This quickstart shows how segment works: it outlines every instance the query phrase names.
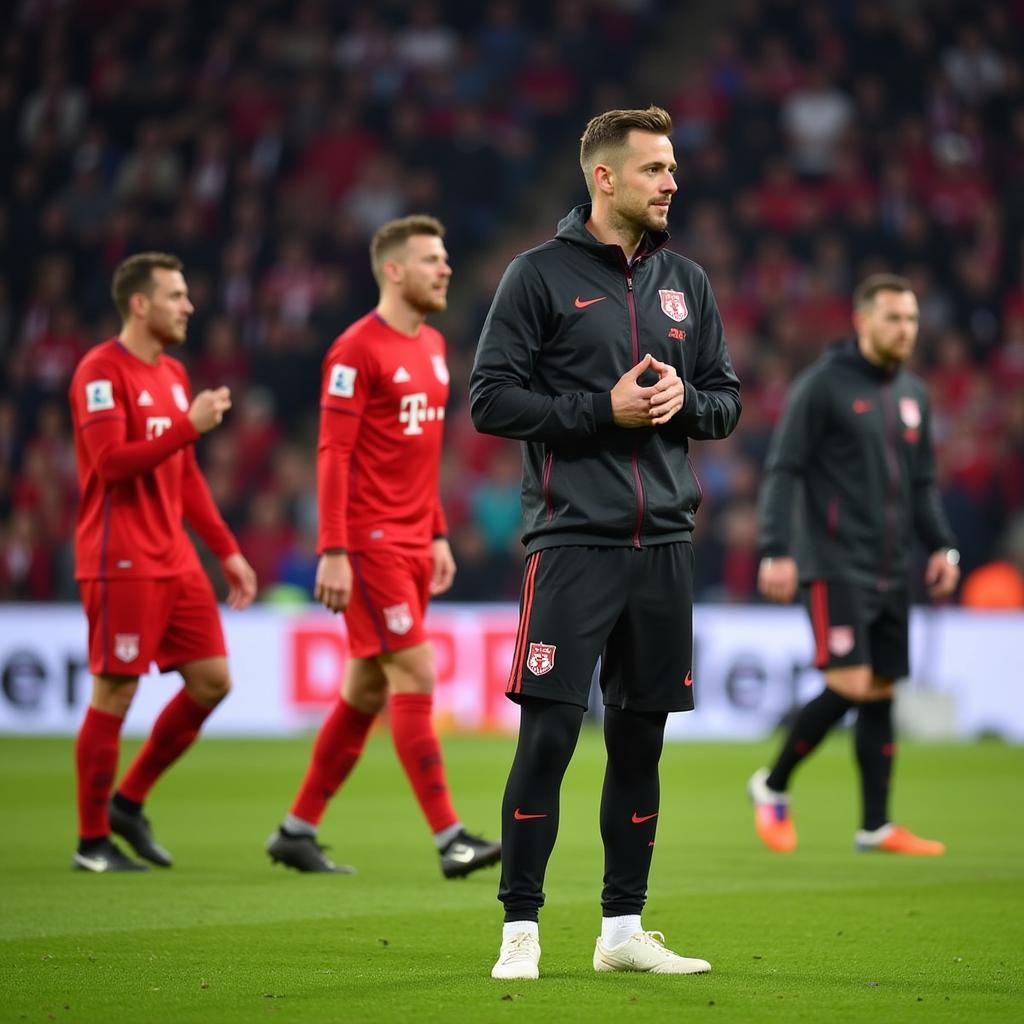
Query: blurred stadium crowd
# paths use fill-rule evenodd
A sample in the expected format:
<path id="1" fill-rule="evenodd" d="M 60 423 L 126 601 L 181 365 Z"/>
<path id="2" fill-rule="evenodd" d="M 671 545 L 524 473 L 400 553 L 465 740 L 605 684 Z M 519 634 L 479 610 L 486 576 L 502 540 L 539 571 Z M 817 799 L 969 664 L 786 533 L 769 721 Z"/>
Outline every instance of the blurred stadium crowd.
<path id="1" fill-rule="evenodd" d="M 442 482 L 460 571 L 453 600 L 514 599 L 520 577 L 518 448 L 474 434 L 464 391 L 480 324 L 509 251 L 510 227 L 537 240 L 550 236 L 555 223 L 531 223 L 531 198 L 564 182 L 564 210 L 586 198 L 580 176 L 553 175 L 549 155 L 577 137 L 589 116 L 610 106 L 666 105 L 673 114 L 680 186 L 671 220 L 673 246 L 706 266 L 725 320 L 731 353 L 745 388 L 742 424 L 730 441 L 694 447 L 706 505 L 698 519 L 698 599 L 755 600 L 758 471 L 788 383 L 830 341 L 848 333 L 851 287 L 871 270 L 894 269 L 914 280 L 923 312 L 916 367 L 932 384 L 942 490 L 968 573 L 1019 550 L 1024 498 L 1024 4 L 1019 0 L 893 4 L 871 0 L 755 0 L 686 6 L 718 10 L 719 28 L 681 60 L 661 88 L 638 95 L 627 83 L 683 22 L 670 0 L 592 0 L 378 3 L 284 0 L 14 0 L 0 43 L 0 599 L 73 599 L 70 550 L 76 486 L 65 389 L 77 358 L 119 329 L 107 291 L 113 267 L 130 252 L 154 247 L 182 257 L 196 310 L 185 352 L 195 388 L 228 383 L 236 403 L 228 422 L 201 442 L 199 454 L 216 498 L 270 596 L 309 592 L 315 568 L 315 443 L 320 359 L 337 333 L 376 302 L 366 243 L 379 223 L 408 212 L 427 211 L 444 219 L 457 280 L 447 331 L 453 384 Z"/>

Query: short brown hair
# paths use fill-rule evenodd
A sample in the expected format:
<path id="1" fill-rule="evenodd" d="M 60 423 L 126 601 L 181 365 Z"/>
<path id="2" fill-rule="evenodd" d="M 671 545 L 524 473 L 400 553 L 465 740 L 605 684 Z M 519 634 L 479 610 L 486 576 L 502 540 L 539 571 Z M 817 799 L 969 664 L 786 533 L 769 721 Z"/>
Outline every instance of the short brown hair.
<path id="1" fill-rule="evenodd" d="M 153 288 L 152 272 L 155 268 L 183 271 L 183 263 L 179 258 L 171 254 L 153 251 L 135 254 L 126 258 L 116 267 L 113 277 L 111 293 L 115 305 L 123 321 L 127 321 L 130 311 L 130 300 L 132 295 L 139 292 L 151 296 Z"/>
<path id="2" fill-rule="evenodd" d="M 580 161 L 589 193 L 593 190 L 592 172 L 596 165 L 622 150 L 628 139 L 629 131 L 636 130 L 662 135 L 672 135 L 672 121 L 668 111 L 653 105 L 645 109 L 611 110 L 596 116 L 589 121 L 581 138 Z"/>
<path id="3" fill-rule="evenodd" d="M 891 273 L 877 273 L 869 276 L 857 285 L 853 293 L 853 306 L 855 310 L 862 310 L 872 305 L 877 294 L 884 291 L 903 292 L 913 292 L 913 286 L 910 280 L 902 276 Z"/>
<path id="4" fill-rule="evenodd" d="M 381 283 L 381 268 L 384 262 L 402 245 L 411 237 L 421 235 L 445 238 L 445 228 L 437 218 L 424 214 L 413 214 L 384 223 L 373 235 L 370 245 L 370 256 L 373 273 L 378 282 Z"/>

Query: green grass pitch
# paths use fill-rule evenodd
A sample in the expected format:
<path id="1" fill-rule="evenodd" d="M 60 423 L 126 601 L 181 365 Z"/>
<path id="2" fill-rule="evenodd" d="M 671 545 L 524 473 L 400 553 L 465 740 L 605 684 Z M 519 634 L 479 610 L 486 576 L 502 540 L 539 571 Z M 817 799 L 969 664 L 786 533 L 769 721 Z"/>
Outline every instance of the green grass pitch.
<path id="1" fill-rule="evenodd" d="M 596 822 L 604 752 L 597 731 L 585 732 L 563 788 L 561 832 L 547 877 L 548 904 L 541 916 L 542 976 L 538 982 L 494 982 L 488 976 L 500 937 L 494 868 L 460 881 L 442 880 L 433 846 L 385 734 L 375 734 L 357 771 L 329 810 L 321 831 L 337 859 L 356 864 L 356 876 L 302 876 L 269 865 L 261 845 L 290 801 L 305 765 L 310 741 L 200 741 L 160 784 L 147 805 L 158 836 L 177 856 L 174 869 L 130 876 L 92 876 L 68 870 L 73 845 L 72 740 L 0 739 L 0 1021 L 183 1022 L 583 1021 L 1014 1021 L 1023 1019 L 1024 836 L 1019 793 L 1024 771 L 1024 749 L 997 744 L 903 746 L 897 765 L 894 815 L 921 833 L 947 841 L 944 858 L 920 860 L 856 854 L 850 848 L 858 804 L 848 736 L 835 736 L 795 778 L 798 852 L 781 858 L 758 847 L 744 793 L 745 780 L 775 744 L 668 744 L 662 763 L 662 805 L 645 927 L 663 930 L 672 948 L 710 959 L 714 973 L 701 977 L 595 975 L 589 964 L 598 927 L 602 862 Z M 509 738 L 447 738 L 449 778 L 463 819 L 471 829 L 496 834 L 500 795 L 514 746 Z"/>

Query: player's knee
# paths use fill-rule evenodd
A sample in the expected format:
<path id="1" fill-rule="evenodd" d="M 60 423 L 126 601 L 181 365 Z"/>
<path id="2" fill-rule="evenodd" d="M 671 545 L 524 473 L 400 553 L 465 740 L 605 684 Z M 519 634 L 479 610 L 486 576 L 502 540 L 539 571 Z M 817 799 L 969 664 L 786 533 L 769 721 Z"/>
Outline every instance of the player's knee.
<path id="1" fill-rule="evenodd" d="M 343 694 L 343 697 L 348 704 L 364 714 L 371 715 L 376 715 L 382 711 L 387 701 L 387 692 L 382 690 L 372 690 L 349 695 Z"/>
<path id="2" fill-rule="evenodd" d="M 863 703 L 867 704 L 883 702 L 893 699 L 895 695 L 895 681 L 891 679 L 878 676 L 874 676 L 870 681 L 867 694 L 863 699 Z"/>
<path id="3" fill-rule="evenodd" d="M 208 708 L 213 708 L 223 700 L 230 691 L 231 685 L 227 659 L 222 656 L 187 663 L 179 668 L 186 691 L 193 700 Z"/>
<path id="4" fill-rule="evenodd" d="M 94 702 L 94 706 L 107 713 L 123 718 L 127 715 L 134 696 L 135 690 L 133 689 L 129 692 L 119 690 L 107 695 L 104 699 Z"/>
<path id="5" fill-rule="evenodd" d="M 871 689 L 871 677 L 867 675 L 862 676 L 852 675 L 839 679 L 828 678 L 828 689 L 857 703 L 867 699 Z"/>
<path id="6" fill-rule="evenodd" d="M 95 677 L 93 687 L 92 704 L 96 709 L 122 718 L 126 716 L 138 687 L 138 680 L 129 681 L 106 677 Z"/>
<path id="7" fill-rule="evenodd" d="M 567 763 L 576 745 L 585 709 L 574 705 L 535 699 L 526 699 L 521 706 L 521 714 L 519 744 L 528 758 L 538 764 Z"/>
<path id="8" fill-rule="evenodd" d="M 639 713 L 608 706 L 605 711 L 604 736 L 609 763 L 625 764 L 647 771 L 658 766 L 663 747 L 666 713 Z"/>
<path id="9" fill-rule="evenodd" d="M 873 692 L 873 681 L 870 669 L 852 669 L 834 670 L 827 673 L 827 684 L 829 689 L 850 701 L 859 702 L 871 699 Z"/>
<path id="10" fill-rule="evenodd" d="M 224 699 L 229 693 L 231 689 L 231 683 L 230 678 L 226 673 L 220 676 L 216 676 L 211 679 L 208 685 L 208 694 L 211 701 L 218 703 Z"/>
<path id="11" fill-rule="evenodd" d="M 435 684 L 435 673 L 432 659 L 428 656 L 410 656 L 387 661 L 385 669 L 388 687 L 392 693 L 432 694 Z"/>
<path id="12" fill-rule="evenodd" d="M 435 686 L 435 678 L 432 671 L 417 671 L 406 673 L 393 687 L 394 692 L 401 692 L 419 694 L 432 694 Z"/>
<path id="13" fill-rule="evenodd" d="M 214 707 L 222 701 L 228 694 L 231 688 L 231 682 L 228 673 L 224 672 L 212 672 L 194 675 L 186 680 L 185 687 L 191 697 L 196 701 L 206 707 Z"/>

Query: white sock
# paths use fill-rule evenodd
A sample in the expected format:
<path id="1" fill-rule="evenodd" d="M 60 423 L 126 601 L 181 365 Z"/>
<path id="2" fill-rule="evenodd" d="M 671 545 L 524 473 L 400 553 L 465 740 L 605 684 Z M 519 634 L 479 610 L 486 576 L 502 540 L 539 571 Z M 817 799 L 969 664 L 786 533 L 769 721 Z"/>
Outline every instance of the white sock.
<path id="1" fill-rule="evenodd" d="M 602 917 L 601 942 L 606 947 L 614 947 L 620 945 L 636 933 L 642 931 L 641 915 L 622 915 L 624 916 Z"/>
<path id="2" fill-rule="evenodd" d="M 315 837 L 317 833 L 317 826 L 303 819 L 297 817 L 290 813 L 283 818 L 282 826 L 290 835 L 303 836 L 307 835 Z"/>
<path id="3" fill-rule="evenodd" d="M 512 921 L 503 924 L 502 937 L 503 942 L 517 934 L 525 932 L 532 935 L 535 939 L 539 939 L 539 926 L 538 922 L 530 921 Z"/>
<path id="4" fill-rule="evenodd" d="M 435 842 L 438 850 L 443 850 L 462 830 L 462 826 L 461 822 L 457 822 L 434 834 Z"/>
<path id="5" fill-rule="evenodd" d="M 892 831 L 894 827 L 892 823 L 887 823 L 874 830 L 858 830 L 857 835 L 857 839 L 863 843 L 881 843 Z"/>

